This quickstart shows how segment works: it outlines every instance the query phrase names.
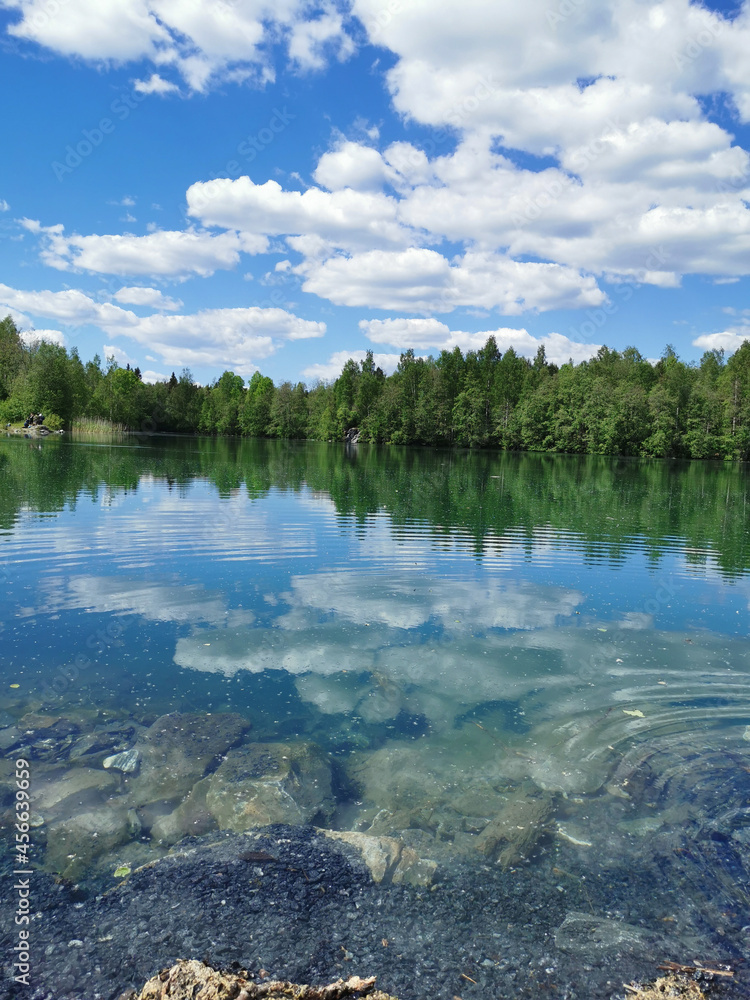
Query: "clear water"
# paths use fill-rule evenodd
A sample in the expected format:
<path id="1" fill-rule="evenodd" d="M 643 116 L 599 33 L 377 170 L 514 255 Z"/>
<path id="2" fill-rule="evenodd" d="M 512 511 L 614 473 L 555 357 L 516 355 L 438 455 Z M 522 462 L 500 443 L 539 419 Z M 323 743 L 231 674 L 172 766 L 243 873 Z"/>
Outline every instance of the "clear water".
<path id="1" fill-rule="evenodd" d="M 722 842 L 727 850 L 706 852 L 681 885 L 666 886 L 653 899 L 653 920 L 676 920 L 695 894 L 688 876 L 708 879 L 737 926 L 748 924 L 747 855 L 750 843 L 750 545 L 747 468 L 724 464 L 655 462 L 200 439 L 116 444 L 0 440 L 0 705 L 6 725 L 35 713 L 92 721 L 130 720 L 143 727 L 168 712 L 237 712 L 251 720 L 253 741 L 315 741 L 336 763 L 336 809 L 325 821 L 340 829 L 401 833 L 429 858 L 471 857 L 483 825 L 515 791 L 545 796 L 550 810 L 541 830 L 512 860 L 531 864 L 562 857 L 559 878 L 596 879 L 614 860 L 695 851 L 695 845 Z M 145 826 L 133 842 L 95 860 L 100 869 L 159 853 Z M 37 775 L 64 773 L 39 759 Z"/>

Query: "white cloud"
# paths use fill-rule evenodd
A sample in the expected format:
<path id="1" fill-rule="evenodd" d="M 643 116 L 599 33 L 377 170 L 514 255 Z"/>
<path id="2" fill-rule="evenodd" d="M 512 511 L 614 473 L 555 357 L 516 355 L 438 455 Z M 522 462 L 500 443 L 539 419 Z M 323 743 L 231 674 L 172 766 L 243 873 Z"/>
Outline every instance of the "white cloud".
<path id="1" fill-rule="evenodd" d="M 61 226 L 31 229 L 43 237 L 45 262 L 63 271 L 79 268 L 97 273 L 186 277 L 235 267 L 241 253 L 267 252 L 274 237 L 284 237 L 305 290 L 340 305 L 434 314 L 475 307 L 511 316 L 530 311 L 598 306 L 606 300 L 596 278 L 677 288 L 684 274 L 705 274 L 723 282 L 750 273 L 750 155 L 714 116 L 705 95 L 730 96 L 739 115 L 750 121 L 750 9 L 746 0 L 733 20 L 687 0 L 603 0 L 593 5 L 557 0 L 460 0 L 411 0 L 383 6 L 383 0 L 353 0 L 351 8 L 374 44 L 390 51 L 386 79 L 395 111 L 406 120 L 435 127 L 422 148 L 401 140 L 377 150 L 380 132 L 360 121 L 351 130 L 363 143 L 337 133 L 313 172 L 316 185 L 303 191 L 285 190 L 274 179 L 259 184 L 247 177 L 194 183 L 187 192 L 188 212 L 203 227 L 222 227 L 218 234 L 199 229 L 173 233 L 65 236 Z M 224 0 L 202 5 L 186 0 L 120 0 L 111 18 L 87 0 L 66 0 L 65 17 L 51 18 L 43 0 L 6 0 L 21 16 L 10 32 L 66 54 L 102 61 L 150 60 L 156 70 L 135 85 L 145 94 L 173 90 L 168 71 L 180 73 L 192 89 L 207 89 L 216 79 L 272 80 L 268 41 L 284 39 L 292 64 L 309 71 L 353 51 L 341 9 L 328 2 L 313 9 L 302 0 Z M 543 168 L 520 166 L 517 151 L 547 158 Z"/>
<path id="2" fill-rule="evenodd" d="M 375 250 L 348 257 L 336 256 L 320 262 L 305 262 L 296 270 L 305 277 L 303 289 L 340 305 L 420 312 L 448 312 L 457 307 L 496 309 L 505 315 L 516 315 L 526 311 L 601 305 L 606 299 L 594 278 L 557 264 L 517 262 L 499 255 L 469 252 L 452 264 L 434 249 L 410 248 L 399 252 Z"/>
<path id="3" fill-rule="evenodd" d="M 398 206 L 395 199 L 379 192 L 357 191 L 350 188 L 329 192 L 313 187 L 304 192 L 286 191 L 274 180 L 257 185 L 246 175 L 235 180 L 219 179 L 193 184 L 187 191 L 188 214 L 199 219 L 205 225 L 237 230 L 250 234 L 256 238 L 262 235 L 292 235 L 313 236 L 334 246 L 352 250 L 407 245 L 410 240 L 409 232 L 397 219 Z"/>
<path id="4" fill-rule="evenodd" d="M 394 176 L 395 171 L 389 169 L 380 153 L 373 148 L 349 141 L 342 141 L 336 148 L 322 155 L 313 175 L 317 183 L 330 191 L 339 190 L 348 187 L 361 191 L 379 191 Z"/>
<path id="5" fill-rule="evenodd" d="M 281 309 L 250 307 L 233 309 L 211 309 L 188 315 L 168 315 L 155 314 L 140 320 L 128 330 L 117 330 L 158 353 L 165 364 L 174 367 L 205 365 L 232 369 L 239 374 L 252 374 L 256 369 L 256 361 L 274 354 L 281 342 L 324 336 L 326 324 L 302 319 Z"/>
<path id="6" fill-rule="evenodd" d="M 364 320 L 359 323 L 360 328 L 371 341 L 380 344 L 388 344 L 405 350 L 412 347 L 416 350 L 432 348 L 450 350 L 458 347 L 464 352 L 482 348 L 490 336 L 495 338 L 499 350 L 503 353 L 512 347 L 516 353 L 530 358 L 534 356 L 540 346 L 544 347 L 547 360 L 559 365 L 567 362 L 572 358 L 576 363 L 594 356 L 602 345 L 574 341 L 562 334 L 552 333 L 543 337 L 532 336 L 524 329 L 501 328 L 471 333 L 451 330 L 446 324 L 433 319 L 398 318 L 386 320 Z"/>
<path id="7" fill-rule="evenodd" d="M 155 94 L 163 95 L 167 93 L 179 91 L 179 87 L 172 82 L 166 80 L 156 73 L 153 73 L 148 80 L 134 80 L 134 88 L 137 92 L 145 94 Z"/>
<path id="8" fill-rule="evenodd" d="M 0 306 L 37 316 L 52 318 L 72 326 L 95 325 L 110 337 L 124 336 L 156 353 L 163 363 L 172 367 L 202 365 L 233 369 L 241 375 L 256 370 L 256 361 L 272 354 L 285 342 L 325 336 L 326 323 L 303 319 L 283 309 L 255 307 L 204 310 L 193 314 L 169 315 L 158 313 L 143 317 L 112 303 L 95 301 L 79 290 L 51 291 L 22 291 L 0 284 Z"/>
<path id="9" fill-rule="evenodd" d="M 0 211 L 5 212 L 3 211 L 7 211 L 11 208 L 10 207 L 9 203 L 4 199 L 0 199 Z"/>
<path id="10" fill-rule="evenodd" d="M 42 329 L 32 329 L 21 331 L 20 336 L 25 344 L 30 345 L 39 341 L 44 341 L 55 344 L 62 347 L 66 347 L 66 340 L 65 335 L 61 332 L 56 330 Z"/>
<path id="11" fill-rule="evenodd" d="M 340 374 L 347 360 L 352 359 L 358 363 L 364 360 L 367 352 L 363 350 L 348 351 L 344 350 L 333 353 L 329 358 L 327 362 L 317 363 L 304 368 L 301 373 L 304 377 L 312 381 L 320 380 L 326 382 L 335 380 Z M 400 354 L 374 353 L 373 358 L 375 366 L 380 368 L 387 374 L 391 374 L 396 368 L 400 359 Z"/>
<path id="12" fill-rule="evenodd" d="M 119 303 L 143 306 L 164 310 L 173 311 L 182 307 L 183 303 L 179 300 L 175 300 L 166 296 L 158 289 L 140 286 L 121 287 L 113 296 Z"/>
<path id="13" fill-rule="evenodd" d="M 595 276 L 677 288 L 684 273 L 738 276 L 750 272 L 750 157 L 716 124 L 698 120 L 665 122 L 653 116 L 644 104 L 642 120 L 608 119 L 601 131 L 573 136 L 557 153 L 561 166 L 535 170 L 518 167 L 511 158 L 493 151 L 491 131 L 466 133 L 453 151 L 432 158 L 407 143 L 391 144 L 384 152 L 340 137 L 320 158 L 314 176 L 320 186 L 301 192 L 284 190 L 275 180 L 256 185 L 249 177 L 197 183 L 187 193 L 189 212 L 203 224 L 261 236 L 285 236 L 288 246 L 304 258 L 294 269 L 304 280 L 303 289 L 339 304 L 439 313 L 458 307 L 480 307 L 513 316 L 530 310 L 589 307 L 606 301 Z M 445 239 L 465 252 L 450 260 L 437 250 Z"/>
<path id="14" fill-rule="evenodd" d="M 452 334 L 447 325 L 435 319 L 429 318 L 399 318 L 383 320 L 361 320 L 358 325 L 372 343 L 385 344 L 406 348 L 414 348 L 444 346 Z"/>
<path id="15" fill-rule="evenodd" d="M 120 348 L 116 346 L 104 344 L 103 347 L 103 355 L 106 359 L 113 357 L 120 366 L 124 366 L 128 364 L 133 367 L 137 367 L 137 361 Z"/>
<path id="16" fill-rule="evenodd" d="M 293 25 L 289 39 L 289 58 L 302 69 L 322 69 L 328 61 L 329 56 L 332 52 L 339 61 L 343 61 L 353 54 L 355 49 L 354 44 L 344 30 L 342 17 L 331 7 L 320 16 L 311 20 L 300 20 Z"/>
<path id="17" fill-rule="evenodd" d="M 186 0 L 121 0 L 115 5 L 101 5 L 92 0 L 67 0 L 62 16 L 45 0 L 6 0 L 6 5 L 20 13 L 20 19 L 8 28 L 9 34 L 40 44 L 58 54 L 103 63 L 149 62 L 159 70 L 172 65 L 192 90 L 203 91 L 220 79 L 241 80 L 249 77 L 260 84 L 274 78 L 268 55 L 272 43 L 281 38 L 287 41 L 290 61 L 303 69 L 320 68 L 329 53 L 344 59 L 354 48 L 344 29 L 343 20 L 331 3 L 311 17 L 307 0 L 225 0 L 202 4 Z M 147 81 L 140 81 L 142 93 L 163 93 L 173 88 L 156 72 Z"/>
<path id="18" fill-rule="evenodd" d="M 41 260 L 57 270 L 84 270 L 96 273 L 120 275 L 186 276 L 190 274 L 209 276 L 219 269 L 232 269 L 239 262 L 240 252 L 253 254 L 267 251 L 267 240 L 261 236 L 243 236 L 234 232 L 226 232 L 214 235 L 205 231 L 157 231 L 141 237 L 129 234 L 73 236 L 65 236 L 61 225 L 43 227 L 35 220 L 22 220 L 23 225 L 31 232 L 40 234 L 42 238 Z"/>
<path id="19" fill-rule="evenodd" d="M 470 129 L 488 127 L 505 137 L 506 144 L 535 151 L 565 146 L 571 135 L 584 131 L 591 135 L 609 117 L 646 108 L 664 117 L 687 117 L 686 111 L 697 109 L 692 95 L 727 89 L 742 98 L 750 82 L 746 55 L 750 25 L 746 15 L 731 22 L 687 0 L 605 0 L 595 5 L 530 0 L 522 5 L 505 0 L 488 5 L 482 0 L 434 5 L 427 0 L 414 0 L 391 14 L 383 8 L 382 0 L 354 0 L 353 9 L 376 44 L 389 48 L 398 58 L 387 77 L 397 110 L 421 122 Z M 589 86 L 579 86 L 580 79 L 595 81 Z"/>
<path id="20" fill-rule="evenodd" d="M 701 335 L 692 341 L 693 345 L 707 351 L 717 349 L 723 350 L 730 354 L 739 349 L 744 341 L 750 341 L 750 323 L 742 324 L 719 332 Z"/>
<path id="21" fill-rule="evenodd" d="M 151 384 L 168 380 L 169 376 L 163 373 L 152 371 L 154 370 L 146 370 L 142 372 L 141 378 L 144 383 Z"/>
<path id="22" fill-rule="evenodd" d="M 67 325 L 76 326 L 88 324 L 96 325 L 104 329 L 116 329 L 129 326 L 138 319 L 134 314 L 110 303 L 98 303 L 79 290 L 69 289 L 60 292 L 44 291 L 27 291 L 15 289 L 0 283 L 0 304 L 37 316 L 54 319 Z"/>

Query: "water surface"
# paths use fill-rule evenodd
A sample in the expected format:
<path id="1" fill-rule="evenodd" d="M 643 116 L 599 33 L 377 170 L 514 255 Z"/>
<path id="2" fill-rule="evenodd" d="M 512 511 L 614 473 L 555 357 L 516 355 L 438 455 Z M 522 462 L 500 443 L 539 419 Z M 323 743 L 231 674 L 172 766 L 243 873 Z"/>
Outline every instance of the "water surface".
<path id="1" fill-rule="evenodd" d="M 193 439 L 109 444 L 0 440 L 0 592 L 3 725 L 30 725 L 28 718 L 73 720 L 77 729 L 45 745 L 37 732 L 27 747 L 38 781 L 50 783 L 90 761 L 71 757 L 69 748 L 89 732 L 120 729 L 124 746 L 167 713 L 238 713 L 253 723 L 248 742 L 316 744 L 332 763 L 332 800 L 310 821 L 337 829 L 395 836 L 438 864 L 533 865 L 551 890 L 570 894 L 571 909 L 604 919 L 607 880 L 644 862 L 665 872 L 660 892 L 615 915 L 655 926 L 674 923 L 677 939 L 705 949 L 705 958 L 742 962 L 747 957 L 750 823 L 750 547 L 747 468 L 733 465 Z M 180 803 L 172 800 L 156 809 L 139 806 L 130 841 L 90 857 L 68 876 L 111 880 L 115 866 L 144 862 L 168 849 L 151 833 L 154 821 Z M 482 852 L 483 830 L 512 807 L 534 831 Z M 38 812 L 37 861 L 51 869 L 64 867 L 46 847 L 47 830 L 66 817 Z M 109 793 L 117 805 L 129 795 L 125 777 Z"/>

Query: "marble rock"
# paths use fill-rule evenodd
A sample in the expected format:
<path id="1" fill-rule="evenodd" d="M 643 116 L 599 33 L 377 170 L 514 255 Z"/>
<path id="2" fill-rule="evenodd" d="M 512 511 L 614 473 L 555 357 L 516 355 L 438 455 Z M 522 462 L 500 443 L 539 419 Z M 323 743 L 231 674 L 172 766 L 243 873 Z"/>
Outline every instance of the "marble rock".
<path id="1" fill-rule="evenodd" d="M 331 769 L 327 756 L 313 743 L 255 743 L 231 752 L 211 777 L 205 803 L 221 829 L 239 832 L 274 823 L 307 824 L 320 814 L 325 818 L 333 812 L 334 803 L 331 786 Z"/>
<path id="2" fill-rule="evenodd" d="M 411 847 L 403 846 L 398 864 L 392 876 L 393 884 L 407 884 L 420 887 L 427 887 L 432 885 L 437 869 L 437 861 L 420 857 Z"/>
<path id="3" fill-rule="evenodd" d="M 340 831 L 324 830 L 324 834 L 331 840 L 345 843 L 355 848 L 367 866 L 375 882 L 380 883 L 393 872 L 401 856 L 402 844 L 398 839 L 386 836 L 374 836 L 356 831 Z"/>

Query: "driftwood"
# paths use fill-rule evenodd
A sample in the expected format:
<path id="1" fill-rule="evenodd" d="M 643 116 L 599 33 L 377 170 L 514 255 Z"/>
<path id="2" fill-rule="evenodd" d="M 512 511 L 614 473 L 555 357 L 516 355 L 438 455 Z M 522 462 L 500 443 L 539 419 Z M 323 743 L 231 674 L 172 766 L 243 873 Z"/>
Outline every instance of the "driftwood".
<path id="1" fill-rule="evenodd" d="M 682 974 L 693 974 L 698 972 L 713 976 L 734 977 L 734 971 L 727 968 L 722 968 L 709 967 L 702 965 L 685 965 L 669 961 L 666 961 L 658 966 L 659 969 L 666 970 Z"/>
<path id="2" fill-rule="evenodd" d="M 162 971 L 146 983 L 140 994 L 133 992 L 123 994 L 118 1000 L 266 1000 L 345 1000 L 367 996 L 367 1000 L 397 1000 L 374 988 L 375 976 L 364 979 L 355 976 L 320 987 L 274 980 L 261 983 L 252 982 L 242 975 L 228 972 L 219 972 L 198 961 L 180 961 L 170 968 Z"/>

